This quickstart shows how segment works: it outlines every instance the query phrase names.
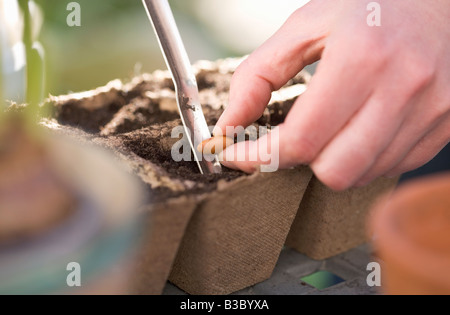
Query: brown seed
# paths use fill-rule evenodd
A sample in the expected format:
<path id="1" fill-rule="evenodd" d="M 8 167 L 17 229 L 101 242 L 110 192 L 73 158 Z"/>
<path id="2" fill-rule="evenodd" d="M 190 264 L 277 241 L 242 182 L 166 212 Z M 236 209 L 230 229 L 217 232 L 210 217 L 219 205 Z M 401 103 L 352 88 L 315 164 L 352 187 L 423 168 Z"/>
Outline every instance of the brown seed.
<path id="1" fill-rule="evenodd" d="M 227 147 L 233 144 L 234 144 L 234 139 L 224 136 L 218 136 L 210 138 L 204 141 L 200 144 L 198 145 L 197 150 L 203 153 L 204 154 L 218 154 L 224 150 Z"/>

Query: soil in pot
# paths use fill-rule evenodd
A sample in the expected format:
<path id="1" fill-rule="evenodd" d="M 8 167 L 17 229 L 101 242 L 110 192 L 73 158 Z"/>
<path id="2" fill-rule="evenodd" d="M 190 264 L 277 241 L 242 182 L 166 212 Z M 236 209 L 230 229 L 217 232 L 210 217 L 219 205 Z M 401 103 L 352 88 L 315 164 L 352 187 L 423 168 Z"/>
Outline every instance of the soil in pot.
<path id="1" fill-rule="evenodd" d="M 159 167 L 166 176 L 180 184 L 177 190 L 165 185 L 164 181 L 157 178 L 146 180 L 154 202 L 181 195 L 202 193 L 215 190 L 219 180 L 230 181 L 242 176 L 247 176 L 242 172 L 223 168 L 222 174 L 200 174 L 196 163 L 192 161 L 175 162 L 171 156 L 171 148 L 180 138 L 171 138 L 172 129 L 181 125 L 177 108 L 173 83 L 167 71 L 158 71 L 152 74 L 134 78 L 129 84 L 123 84 L 118 80 L 96 90 L 64 96 L 52 97 L 47 105 L 54 114 L 43 122 L 50 128 L 98 143 L 128 156 L 132 154 Z M 208 126 L 214 126 L 228 102 L 228 92 L 232 74 L 242 59 L 227 59 L 219 62 L 199 62 L 195 67 L 200 94 L 200 99 Z M 291 90 L 289 97 L 276 97 L 263 115 L 254 125 L 268 127 L 281 123 L 298 95 Z M 286 84 L 285 88 L 303 86 L 309 79 L 309 74 L 302 72 Z M 138 170 L 142 177 L 146 178 L 145 170 Z"/>

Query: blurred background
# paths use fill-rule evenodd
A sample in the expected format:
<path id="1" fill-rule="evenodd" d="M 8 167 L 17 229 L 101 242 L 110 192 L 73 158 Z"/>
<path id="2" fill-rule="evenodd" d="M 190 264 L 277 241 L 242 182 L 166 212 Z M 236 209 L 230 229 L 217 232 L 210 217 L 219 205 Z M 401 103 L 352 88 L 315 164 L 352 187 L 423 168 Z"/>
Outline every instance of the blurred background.
<path id="1" fill-rule="evenodd" d="M 81 7 L 81 27 L 69 27 L 66 22 L 67 16 L 70 12 L 65 9 L 71 1 L 65 0 L 36 0 L 44 16 L 44 21 L 41 31 L 40 40 L 46 51 L 46 92 L 56 95 L 90 89 L 100 86 L 115 78 L 126 80 L 142 72 L 151 72 L 157 69 L 165 69 L 165 65 L 152 28 L 140 0 L 109 0 L 105 1 L 77 0 Z M 213 59 L 244 55 L 249 53 L 261 44 L 279 28 L 292 12 L 307 2 L 307 0 L 188 0 L 171 0 L 170 3 L 187 50 L 192 62 L 202 59 Z"/>

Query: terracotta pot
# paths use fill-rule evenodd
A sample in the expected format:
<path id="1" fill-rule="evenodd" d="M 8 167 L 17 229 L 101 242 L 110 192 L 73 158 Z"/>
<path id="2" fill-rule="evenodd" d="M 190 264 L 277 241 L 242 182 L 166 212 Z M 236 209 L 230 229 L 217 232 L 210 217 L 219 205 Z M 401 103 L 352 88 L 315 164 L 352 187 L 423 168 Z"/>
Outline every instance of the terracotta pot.
<path id="1" fill-rule="evenodd" d="M 382 262 L 382 286 L 385 293 L 390 294 L 450 294 L 450 173 L 432 177 L 413 182 L 398 189 L 387 201 L 380 203 L 376 206 L 370 221 L 370 230 L 374 240 L 375 249 Z"/>

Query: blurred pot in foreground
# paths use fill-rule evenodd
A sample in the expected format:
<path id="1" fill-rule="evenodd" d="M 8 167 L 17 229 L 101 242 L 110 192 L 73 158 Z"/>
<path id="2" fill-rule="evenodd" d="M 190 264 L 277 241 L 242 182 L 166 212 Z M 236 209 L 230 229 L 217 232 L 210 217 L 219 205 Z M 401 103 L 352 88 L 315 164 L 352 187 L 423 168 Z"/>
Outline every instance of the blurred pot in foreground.
<path id="1" fill-rule="evenodd" d="M 128 292 L 129 267 L 132 263 L 134 243 L 137 237 L 137 210 L 142 196 L 140 186 L 105 153 L 96 149 L 76 145 L 67 139 L 48 135 L 38 128 L 25 125 L 20 117 L 7 115 L 6 123 L 0 127 L 0 294 L 47 294 L 51 293 L 78 294 L 115 294 Z"/>
<path id="2" fill-rule="evenodd" d="M 450 294 L 450 174 L 447 173 L 406 184 L 395 192 L 386 203 L 380 203 L 374 210 L 370 224 L 370 229 L 374 242 L 376 253 L 381 259 L 382 286 L 385 293 L 392 294 Z"/>

